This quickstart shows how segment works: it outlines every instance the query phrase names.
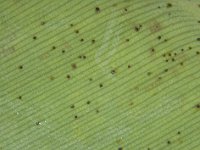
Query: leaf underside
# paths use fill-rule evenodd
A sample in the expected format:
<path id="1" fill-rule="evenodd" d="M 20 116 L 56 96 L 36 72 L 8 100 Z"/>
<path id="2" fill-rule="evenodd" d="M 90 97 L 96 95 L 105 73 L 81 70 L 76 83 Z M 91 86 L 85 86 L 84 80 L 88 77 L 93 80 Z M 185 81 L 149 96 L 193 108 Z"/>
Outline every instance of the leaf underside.
<path id="1" fill-rule="evenodd" d="M 30 0 L 0 0 L 0 150 L 55 150 L 59 149 L 78 150 L 199 150 L 200 128 L 200 28 L 200 0 L 194 0 L 80 0 Z"/>

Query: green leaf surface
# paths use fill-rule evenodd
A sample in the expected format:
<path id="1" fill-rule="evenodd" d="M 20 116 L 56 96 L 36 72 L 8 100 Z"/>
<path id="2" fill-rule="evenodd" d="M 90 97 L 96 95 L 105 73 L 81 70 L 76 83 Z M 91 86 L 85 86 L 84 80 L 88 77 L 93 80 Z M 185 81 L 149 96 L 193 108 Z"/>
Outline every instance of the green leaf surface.
<path id="1" fill-rule="evenodd" d="M 200 0 L 63 0 L 0 0 L 0 150 L 200 150 L 200 48 Z"/>

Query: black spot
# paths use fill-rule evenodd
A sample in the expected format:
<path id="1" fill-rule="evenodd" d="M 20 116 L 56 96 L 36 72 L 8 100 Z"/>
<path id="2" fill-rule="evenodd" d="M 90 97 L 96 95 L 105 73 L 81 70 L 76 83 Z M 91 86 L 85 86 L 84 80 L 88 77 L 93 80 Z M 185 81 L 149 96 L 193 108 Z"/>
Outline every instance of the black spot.
<path id="1" fill-rule="evenodd" d="M 174 56 L 178 55 L 176 54 L 178 53 L 174 53 Z"/>
<path id="2" fill-rule="evenodd" d="M 128 65 L 128 68 L 131 68 L 131 65 Z"/>
<path id="3" fill-rule="evenodd" d="M 161 38 L 161 36 L 156 37 L 160 40 Z"/>
<path id="4" fill-rule="evenodd" d="M 75 30 L 75 34 L 76 32 L 78 35 L 79 31 L 80 30 Z"/>
<path id="5" fill-rule="evenodd" d="M 197 22 L 200 23 L 200 20 Z"/>
<path id="6" fill-rule="evenodd" d="M 95 42 L 94 38 L 92 41 L 92 44 L 96 43 Z"/>
<path id="7" fill-rule="evenodd" d="M 172 4 L 171 3 L 167 3 L 167 8 L 173 7 L 172 6 Z"/>
<path id="8" fill-rule="evenodd" d="M 91 102 L 89 101 L 87 101 L 88 106 Z"/>
<path id="9" fill-rule="evenodd" d="M 69 25 L 72 27 L 75 25 L 71 24 Z"/>
<path id="10" fill-rule="evenodd" d="M 164 61 L 168 62 L 170 60 L 167 59 Z"/>
<path id="11" fill-rule="evenodd" d="M 168 56 L 171 56 L 171 53 L 169 53 Z"/>
<path id="12" fill-rule="evenodd" d="M 52 49 L 55 50 L 56 48 L 57 47 L 53 46 Z"/>
<path id="13" fill-rule="evenodd" d="M 79 116 L 75 115 L 74 118 L 77 119 L 78 117 Z"/>
<path id="14" fill-rule="evenodd" d="M 148 72 L 147 75 L 150 76 L 151 74 L 151 72 Z"/>
<path id="15" fill-rule="evenodd" d="M 129 42 L 131 40 L 127 39 L 126 38 L 126 42 Z"/>
<path id="16" fill-rule="evenodd" d="M 182 132 L 178 131 L 177 134 L 180 135 L 181 133 Z"/>
<path id="17" fill-rule="evenodd" d="M 47 23 L 43 21 L 42 20 L 41 25 L 45 25 Z"/>
<path id="18" fill-rule="evenodd" d="M 189 46 L 188 49 L 191 50 L 192 48 L 193 47 Z"/>
<path id="19" fill-rule="evenodd" d="M 33 36 L 33 39 L 36 40 L 38 38 L 35 36 Z"/>
<path id="20" fill-rule="evenodd" d="M 196 53 L 198 56 L 200 53 L 198 50 Z"/>
<path id="21" fill-rule="evenodd" d="M 73 109 L 75 108 L 75 105 L 74 104 L 69 107 Z"/>
<path id="22" fill-rule="evenodd" d="M 102 88 L 103 86 L 103 84 L 99 84 L 99 87 Z"/>
<path id="23" fill-rule="evenodd" d="M 170 142 L 168 139 L 167 144 L 171 144 L 171 140 Z"/>
<path id="24" fill-rule="evenodd" d="M 198 109 L 200 109 L 200 104 L 197 104 L 196 107 Z"/>
<path id="25" fill-rule="evenodd" d="M 23 65 L 21 65 L 17 68 L 22 69 L 23 69 Z"/>
<path id="26" fill-rule="evenodd" d="M 18 100 L 19 98 L 21 101 L 22 97 L 23 96 L 18 96 Z"/>
<path id="27" fill-rule="evenodd" d="M 86 59 L 86 56 L 84 54 L 83 59 Z"/>
<path id="28" fill-rule="evenodd" d="M 173 63 L 175 60 L 173 57 L 172 59 Z"/>
<path id="29" fill-rule="evenodd" d="M 181 49 L 182 53 L 184 50 L 185 49 Z"/>
<path id="30" fill-rule="evenodd" d="M 197 38 L 197 41 L 200 41 L 200 38 Z"/>
<path id="31" fill-rule="evenodd" d="M 69 75 L 67 75 L 67 78 L 70 79 L 72 77 Z"/>
<path id="32" fill-rule="evenodd" d="M 125 11 L 128 11 L 127 8 L 124 8 Z"/>
<path id="33" fill-rule="evenodd" d="M 123 150 L 123 148 L 121 147 L 119 147 L 118 150 Z"/>
<path id="34" fill-rule="evenodd" d="M 168 69 L 165 69 L 164 72 L 168 72 Z"/>
<path id="35" fill-rule="evenodd" d="M 155 50 L 156 49 L 152 48 L 151 51 L 154 52 Z"/>
<path id="36" fill-rule="evenodd" d="M 165 54 L 161 55 L 164 57 L 167 55 Z"/>
<path id="37" fill-rule="evenodd" d="M 115 70 L 111 70 L 111 74 L 115 74 L 117 72 Z"/>
<path id="38" fill-rule="evenodd" d="M 98 14 L 100 12 L 100 8 L 98 7 L 95 8 L 95 9 Z"/>
<path id="39" fill-rule="evenodd" d="M 82 42 L 85 40 L 83 39 L 79 40 Z"/>
<path id="40" fill-rule="evenodd" d="M 65 50 L 62 50 L 62 53 L 65 53 Z"/>
<path id="41" fill-rule="evenodd" d="M 37 122 L 36 123 L 37 126 L 41 124 L 39 121 Z"/>
<path id="42" fill-rule="evenodd" d="M 183 66 L 183 62 L 181 62 L 180 65 Z"/>

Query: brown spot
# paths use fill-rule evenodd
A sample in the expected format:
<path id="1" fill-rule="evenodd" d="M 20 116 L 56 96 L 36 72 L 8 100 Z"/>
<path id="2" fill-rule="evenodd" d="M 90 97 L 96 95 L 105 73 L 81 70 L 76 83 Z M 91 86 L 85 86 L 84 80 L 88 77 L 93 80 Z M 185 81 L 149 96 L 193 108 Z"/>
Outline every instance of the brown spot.
<path id="1" fill-rule="evenodd" d="M 155 21 L 150 27 L 150 29 L 151 33 L 155 33 L 161 30 L 161 24 L 159 22 Z"/>
<path id="2" fill-rule="evenodd" d="M 74 63 L 70 66 L 74 69 L 78 68 L 76 67 L 78 66 Z"/>
<path id="3" fill-rule="evenodd" d="M 115 70 L 111 70 L 111 74 L 115 74 L 117 72 Z"/>
<path id="4" fill-rule="evenodd" d="M 52 81 L 56 79 L 55 78 L 54 76 L 50 76 L 50 80 Z"/>

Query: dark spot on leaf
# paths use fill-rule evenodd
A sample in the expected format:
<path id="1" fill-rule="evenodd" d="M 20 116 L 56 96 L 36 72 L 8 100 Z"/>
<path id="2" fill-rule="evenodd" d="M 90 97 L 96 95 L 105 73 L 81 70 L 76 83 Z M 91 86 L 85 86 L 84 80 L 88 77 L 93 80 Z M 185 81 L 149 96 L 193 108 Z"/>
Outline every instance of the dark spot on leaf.
<path id="1" fill-rule="evenodd" d="M 95 42 L 94 38 L 92 41 L 93 45 Z"/>
<path id="2" fill-rule="evenodd" d="M 117 72 L 115 70 L 111 70 L 111 74 L 115 74 Z"/>
<path id="3" fill-rule="evenodd" d="M 99 84 L 100 88 L 103 87 L 103 84 Z"/>
<path id="4" fill-rule="evenodd" d="M 75 25 L 71 24 L 69 25 L 72 27 Z"/>
<path id="5" fill-rule="evenodd" d="M 65 50 L 62 50 L 62 53 L 65 53 Z"/>
<path id="6" fill-rule="evenodd" d="M 42 122 L 37 121 L 39 122 L 36 122 L 36 124 L 37 126 L 42 124 L 40 123 Z"/>
<path id="7" fill-rule="evenodd" d="M 128 11 L 127 8 L 124 8 L 125 11 Z"/>
<path id="8" fill-rule="evenodd" d="M 54 46 L 53 45 L 52 50 L 55 50 L 57 48 Z"/>
<path id="9" fill-rule="evenodd" d="M 22 97 L 23 96 L 18 96 L 18 100 L 19 98 L 21 101 Z"/>
<path id="10" fill-rule="evenodd" d="M 198 50 L 196 53 L 198 56 L 200 53 Z"/>
<path id="11" fill-rule="evenodd" d="M 181 133 L 182 132 L 178 131 L 177 134 L 180 135 Z"/>
<path id="12" fill-rule="evenodd" d="M 33 39 L 36 40 L 38 38 L 35 36 L 33 36 Z"/>
<path id="13" fill-rule="evenodd" d="M 161 38 L 161 36 L 156 37 L 160 40 Z"/>
<path id="14" fill-rule="evenodd" d="M 88 106 L 91 102 L 89 101 L 87 101 Z"/>
<path id="15" fill-rule="evenodd" d="M 198 109 L 200 109 L 200 104 L 197 104 L 196 107 Z"/>
<path id="16" fill-rule="evenodd" d="M 69 107 L 73 109 L 75 108 L 75 105 L 74 104 Z"/>
<path id="17" fill-rule="evenodd" d="M 99 111 L 100 110 L 96 109 L 96 113 L 99 113 Z"/>
<path id="18" fill-rule="evenodd" d="M 129 42 L 131 40 L 127 39 L 126 38 L 126 42 Z"/>
<path id="19" fill-rule="evenodd" d="M 75 115 L 74 118 L 77 119 L 78 117 L 79 116 Z"/>
<path id="20" fill-rule="evenodd" d="M 23 65 L 21 65 L 17 68 L 22 69 L 23 69 Z"/>
<path id="21" fill-rule="evenodd" d="M 131 68 L 131 65 L 128 65 L 128 68 Z"/>
<path id="22" fill-rule="evenodd" d="M 80 30 L 75 30 L 75 34 L 76 32 L 78 35 L 79 31 Z"/>
<path id="23" fill-rule="evenodd" d="M 83 39 L 79 40 L 82 42 L 85 40 Z"/>
<path id="24" fill-rule="evenodd" d="M 165 69 L 164 72 L 168 72 L 168 69 Z"/>
<path id="25" fill-rule="evenodd" d="M 171 3 L 167 3 L 167 8 L 173 7 L 172 6 L 172 4 Z"/>
<path id="26" fill-rule="evenodd" d="M 172 59 L 173 63 L 175 60 L 173 57 Z"/>
<path id="27" fill-rule="evenodd" d="M 69 75 L 67 75 L 67 78 L 70 79 L 72 77 Z"/>
<path id="28" fill-rule="evenodd" d="M 71 65 L 73 69 L 76 69 L 77 67 L 78 66 L 74 63 Z"/>
<path id="29" fill-rule="evenodd" d="M 93 81 L 93 79 L 91 78 L 89 78 L 89 81 Z"/>
<path id="30" fill-rule="evenodd" d="M 151 72 L 148 72 L 147 75 L 150 76 L 151 74 Z"/>
<path id="31" fill-rule="evenodd" d="M 181 62 L 180 65 L 183 66 L 183 62 Z"/>
<path id="32" fill-rule="evenodd" d="M 197 41 L 200 41 L 200 38 L 197 38 Z"/>
<path id="33" fill-rule="evenodd" d="M 123 150 L 123 148 L 121 147 L 119 147 L 118 150 Z"/>
<path id="34" fill-rule="evenodd" d="M 45 22 L 43 21 L 42 20 L 41 25 L 45 25 Z"/>
<path id="35" fill-rule="evenodd" d="M 168 139 L 167 144 L 171 144 L 171 140 L 170 142 Z"/>
<path id="36" fill-rule="evenodd" d="M 55 78 L 54 76 L 50 76 L 50 80 L 52 81 L 56 79 Z"/>
<path id="37" fill-rule="evenodd" d="M 95 9 L 98 14 L 100 12 L 100 8 L 98 7 L 95 8 Z"/>

